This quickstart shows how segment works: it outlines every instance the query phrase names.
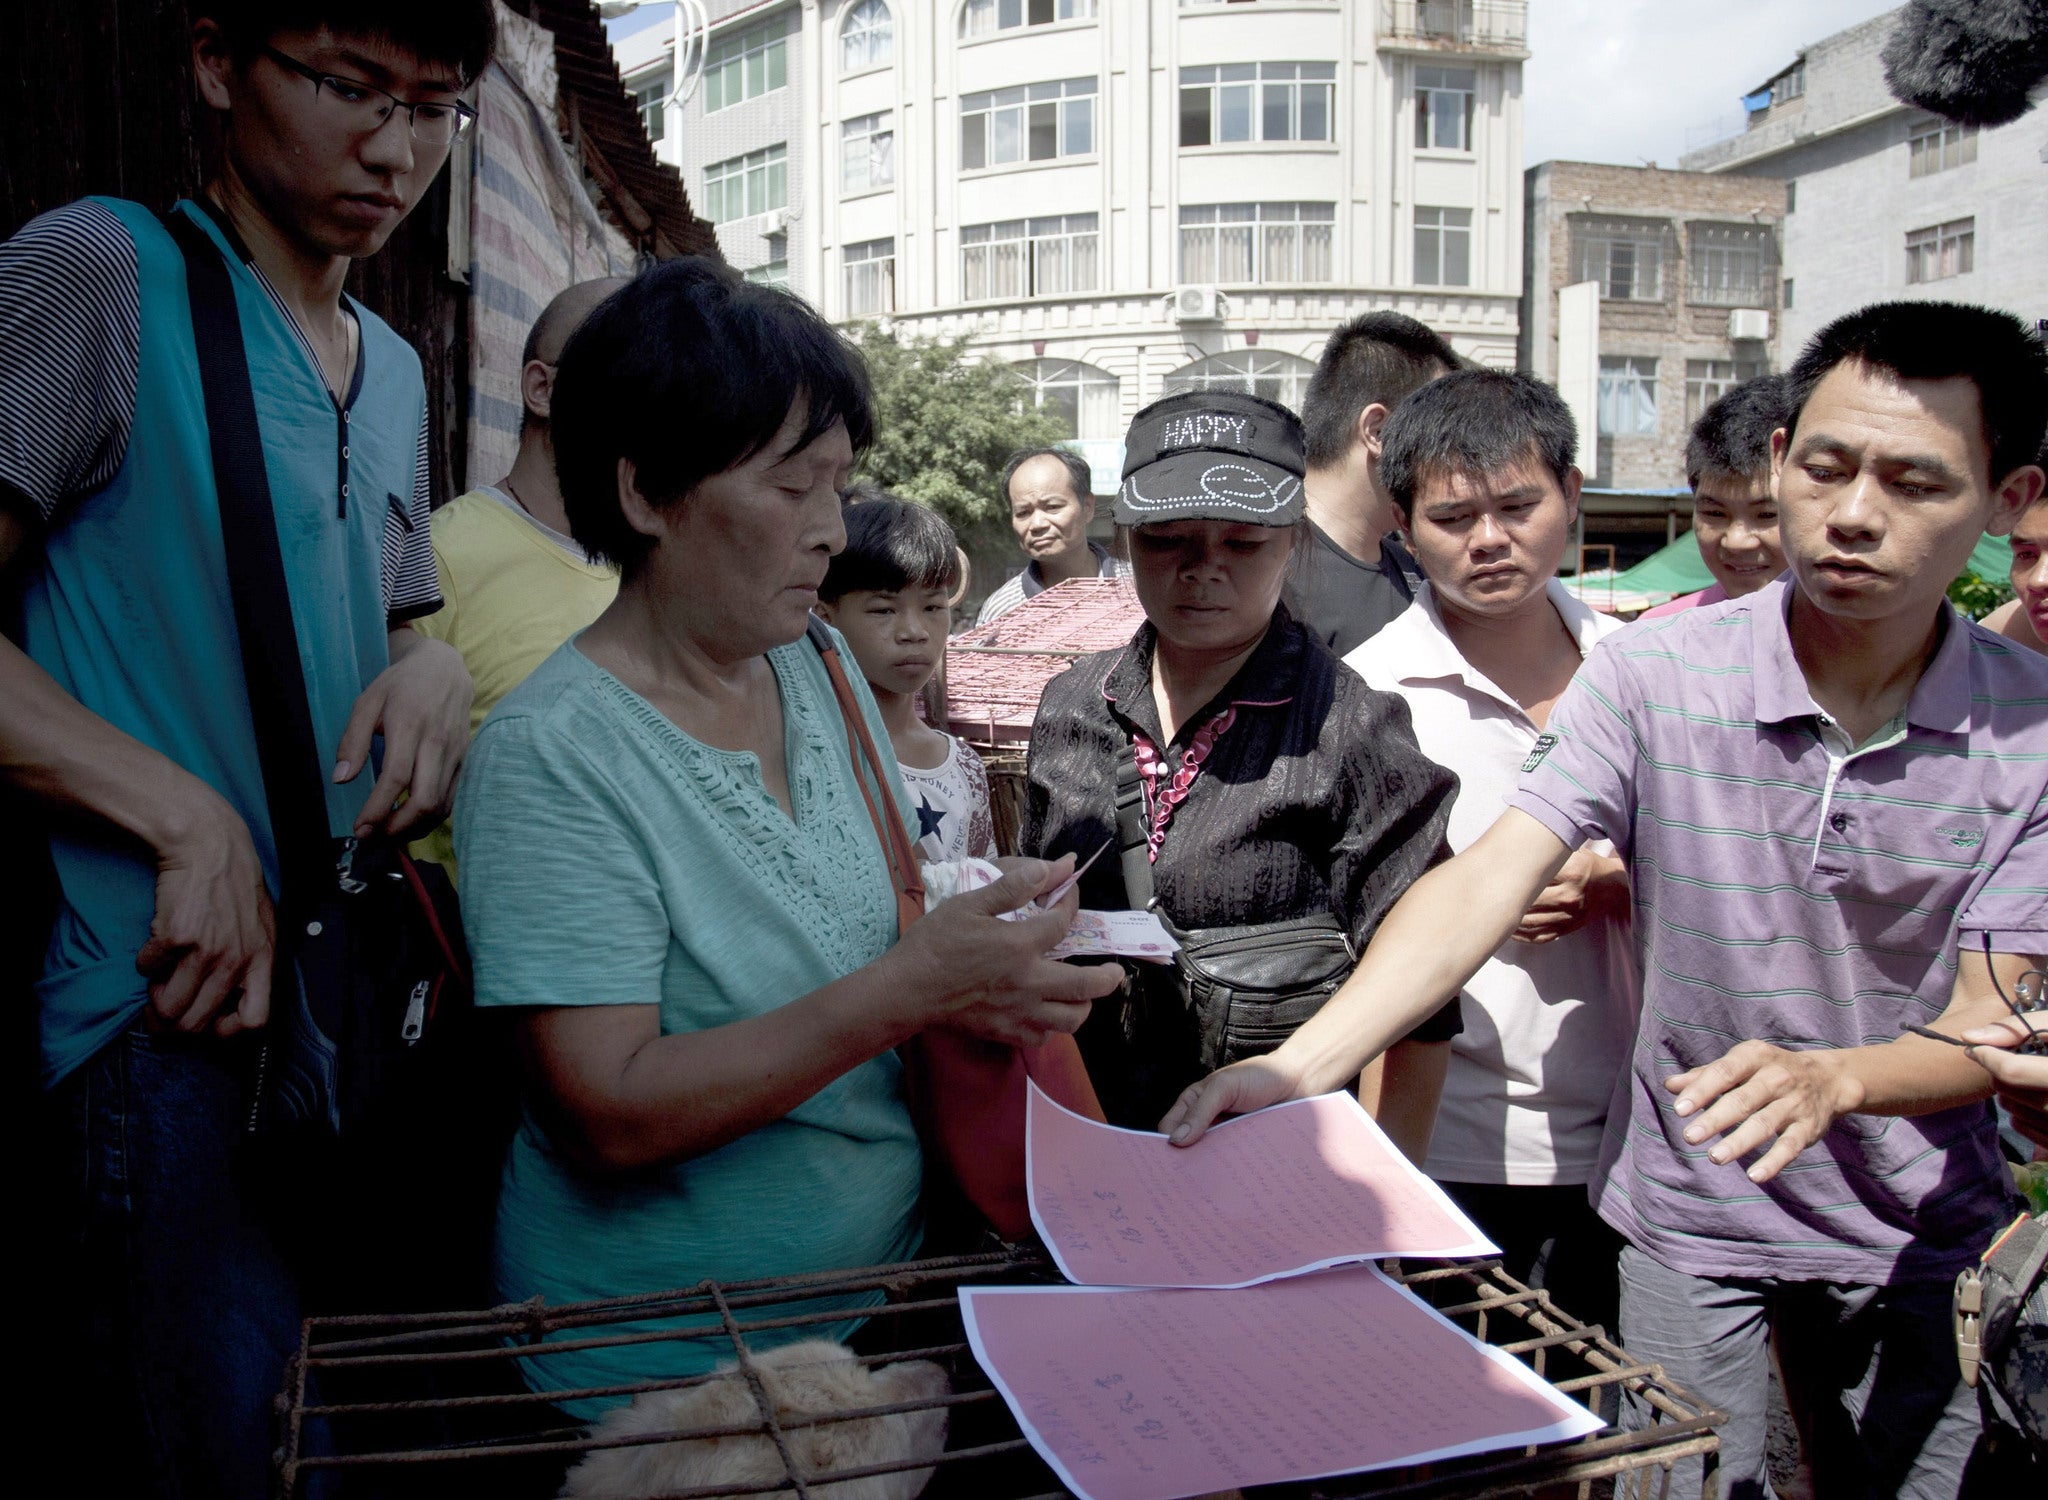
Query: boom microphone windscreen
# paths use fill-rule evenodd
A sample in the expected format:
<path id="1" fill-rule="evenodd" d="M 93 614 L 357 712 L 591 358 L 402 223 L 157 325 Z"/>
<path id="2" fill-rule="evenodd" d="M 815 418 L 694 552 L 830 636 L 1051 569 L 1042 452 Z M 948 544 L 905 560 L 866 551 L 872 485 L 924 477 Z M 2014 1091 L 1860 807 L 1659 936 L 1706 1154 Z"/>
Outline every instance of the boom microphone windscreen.
<path id="1" fill-rule="evenodd" d="M 2017 119 L 2031 107 L 2030 92 L 2048 76 L 2048 0 L 1910 0 L 1881 52 L 1887 80 L 1895 97 L 1961 123 L 1993 127 Z"/>

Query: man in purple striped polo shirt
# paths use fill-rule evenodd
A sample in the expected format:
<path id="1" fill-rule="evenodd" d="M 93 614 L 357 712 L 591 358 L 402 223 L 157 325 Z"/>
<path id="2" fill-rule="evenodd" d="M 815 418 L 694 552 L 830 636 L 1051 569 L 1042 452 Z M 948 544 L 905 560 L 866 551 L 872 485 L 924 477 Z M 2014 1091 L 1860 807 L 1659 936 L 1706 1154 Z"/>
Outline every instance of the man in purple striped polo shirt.
<path id="1" fill-rule="evenodd" d="M 1918 1024 L 1952 1036 L 2006 1014 L 1998 995 L 2048 951 L 2048 662 L 1962 619 L 1943 596 L 1981 533 L 2005 533 L 2048 482 L 2035 458 L 2048 417 L 2048 360 L 2037 337 L 2013 316 L 1953 304 L 1875 305 L 1830 324 L 1792 367 L 1792 423 L 1773 437 L 1773 465 L 1791 577 L 1750 596 L 1625 633 L 1596 648 L 1537 741 L 1510 809 L 1470 850 L 1420 880 L 1384 921 L 1351 987 L 1272 1056 L 1225 1069 L 1189 1089 L 1162 1126 L 1190 1143 L 1217 1115 L 1335 1088 L 1471 975 L 1578 843 L 1605 836 L 1629 857 L 1645 983 L 1643 1016 L 1592 1190 L 1599 1213 L 1624 1234 L 1622 1339 L 1730 1416 L 1718 1460 L 1721 1495 L 1766 1497 L 1764 1399 L 1772 1327 L 1822 1494 L 1954 1496 L 1979 1425 L 1948 1336 L 1948 1284 L 2010 1217 L 2013 1205 L 1986 1104 L 1990 1081 L 1959 1049 L 1905 1031 Z M 1477 475 L 1502 464 L 1489 431 L 1439 433 L 1422 466 Z M 1697 1462 L 1679 1467 L 1679 1492 L 1698 1492 L 1703 1475 Z"/>

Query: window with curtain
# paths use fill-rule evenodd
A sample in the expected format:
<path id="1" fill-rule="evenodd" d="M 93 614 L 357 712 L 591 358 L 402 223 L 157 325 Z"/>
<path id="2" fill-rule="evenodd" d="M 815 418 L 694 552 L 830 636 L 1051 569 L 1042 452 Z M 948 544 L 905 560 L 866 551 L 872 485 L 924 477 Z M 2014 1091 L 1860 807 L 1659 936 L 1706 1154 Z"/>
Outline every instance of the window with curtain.
<path id="1" fill-rule="evenodd" d="M 1092 154 L 1095 148 L 1094 133 L 1097 80 L 1093 77 L 1041 83 L 961 96 L 961 169 L 975 170 L 1002 165 Z"/>
<path id="2" fill-rule="evenodd" d="M 1634 356 L 1603 356 L 1600 360 L 1597 421 L 1601 436 L 1654 434 L 1657 429 L 1657 359 Z"/>
<path id="3" fill-rule="evenodd" d="M 786 86 L 787 79 L 786 32 L 780 15 L 766 24 L 714 39 L 707 48 L 702 79 L 705 112 L 710 113 Z"/>
<path id="4" fill-rule="evenodd" d="M 665 110 L 668 97 L 673 87 L 673 71 L 665 67 L 659 71 L 633 80 L 628 86 L 650 142 L 657 143 L 663 139 L 665 132 Z"/>
<path id="5" fill-rule="evenodd" d="M 1414 280 L 1418 285 L 1469 286 L 1471 282 L 1472 211 L 1468 208 L 1418 206 L 1414 210 Z"/>
<path id="6" fill-rule="evenodd" d="M 1471 152 L 1476 92 L 1476 70 L 1427 66 L 1416 68 L 1416 144 L 1419 149 Z"/>
<path id="7" fill-rule="evenodd" d="M 762 284 L 783 287 L 789 286 L 789 263 L 786 254 L 781 257 L 747 269 L 743 274 L 747 281 Z"/>
<path id="8" fill-rule="evenodd" d="M 845 245 L 843 252 L 845 315 L 849 317 L 873 316 L 894 311 L 895 258 L 893 237 Z"/>
<path id="9" fill-rule="evenodd" d="M 1603 299 L 1626 301 L 1664 301 L 1666 249 L 1673 237 L 1671 223 L 1664 219 L 1605 217 L 1577 214 L 1568 216 L 1572 281 L 1592 280 L 1601 283 Z"/>
<path id="10" fill-rule="evenodd" d="M 788 205 L 786 146 L 780 144 L 707 166 L 702 207 L 709 221 L 716 224 L 763 213 Z"/>
<path id="11" fill-rule="evenodd" d="M 1778 270 L 1776 230 L 1769 224 L 1695 222 L 1690 227 L 1688 295 L 1691 302 L 1710 305 L 1768 308 L 1773 303 Z"/>
<path id="12" fill-rule="evenodd" d="M 1689 428 L 1709 406 L 1740 384 L 1768 373 L 1768 364 L 1761 360 L 1690 360 L 1686 361 L 1686 421 Z"/>
<path id="13" fill-rule="evenodd" d="M 892 185 L 894 180 L 893 122 L 890 111 L 847 119 L 842 125 L 842 192 L 848 194 L 861 193 Z"/>
<path id="14" fill-rule="evenodd" d="M 1196 361 L 1168 374 L 1164 384 L 1164 394 L 1217 390 L 1240 391 L 1273 400 L 1300 412 L 1315 365 L 1310 361 L 1287 353 L 1249 349 L 1212 356 Z"/>
<path id="15" fill-rule="evenodd" d="M 966 302 L 1090 291 L 1098 287 L 1099 218 L 1097 213 L 1031 218 L 962 227 L 960 234 L 962 299 Z"/>
<path id="16" fill-rule="evenodd" d="M 1974 216 L 1912 231 L 1906 237 L 1907 263 L 1907 282 L 1923 283 L 1971 272 L 1974 267 Z"/>
<path id="17" fill-rule="evenodd" d="M 1180 212 L 1181 282 L 1192 284 L 1274 284 L 1319 283 L 1332 281 L 1335 204 L 1283 202 L 1183 206 Z"/>
<path id="18" fill-rule="evenodd" d="M 1181 68 L 1179 100 L 1181 146 L 1203 146 L 1260 140 L 1332 141 L 1333 137 L 1335 63 L 1321 62 L 1243 63 Z"/>
<path id="19" fill-rule="evenodd" d="M 1978 128 L 1975 124 L 1965 125 L 1935 118 L 1914 126 L 1909 136 L 1909 178 L 1918 178 L 1973 162 L 1977 159 Z"/>
<path id="20" fill-rule="evenodd" d="M 860 0 L 846 11 L 841 33 L 841 72 L 854 72 L 887 64 L 893 57 L 893 18 L 885 0 Z"/>
<path id="21" fill-rule="evenodd" d="M 1018 363 L 1015 367 L 1026 380 L 1033 406 L 1054 416 L 1065 428 L 1064 436 L 1071 439 L 1116 439 L 1125 435 L 1119 407 L 1119 378 L 1101 369 L 1077 361 L 1043 358 Z"/>
<path id="22" fill-rule="evenodd" d="M 993 34 L 1000 31 L 1053 24 L 1062 21 L 1092 18 L 1098 14 L 1098 0 L 968 0 L 961 13 L 959 35 L 964 39 Z"/>

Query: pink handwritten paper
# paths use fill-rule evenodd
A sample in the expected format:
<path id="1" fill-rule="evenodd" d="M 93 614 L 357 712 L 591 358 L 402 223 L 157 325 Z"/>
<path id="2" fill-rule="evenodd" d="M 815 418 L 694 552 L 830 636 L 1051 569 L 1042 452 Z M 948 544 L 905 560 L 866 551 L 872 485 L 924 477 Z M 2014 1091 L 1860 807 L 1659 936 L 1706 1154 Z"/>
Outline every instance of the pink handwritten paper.
<path id="1" fill-rule="evenodd" d="M 1292 1102 L 1223 1122 L 1191 1148 L 1173 1147 L 1163 1135 L 1099 1124 L 1062 1108 L 1032 1085 L 1027 1104 L 1027 1177 L 1032 1220 L 1062 1273 L 1077 1284 L 1124 1287 L 1240 1287 L 1351 1262 L 1389 1256 L 1442 1258 L 1497 1255 L 1499 1251 L 1433 1182 L 1411 1165 L 1348 1092 Z"/>
<path id="2" fill-rule="evenodd" d="M 1583 1436 L 1604 1424 L 1510 1355 L 1480 1343 L 1374 1268 L 1366 1265 L 1233 1290 L 1048 1288 L 963 1288 L 960 1301 L 970 1346 L 1035 1448 L 1080 1500 L 1163 1500 L 1253 1485 L 1319 1478 Z"/>

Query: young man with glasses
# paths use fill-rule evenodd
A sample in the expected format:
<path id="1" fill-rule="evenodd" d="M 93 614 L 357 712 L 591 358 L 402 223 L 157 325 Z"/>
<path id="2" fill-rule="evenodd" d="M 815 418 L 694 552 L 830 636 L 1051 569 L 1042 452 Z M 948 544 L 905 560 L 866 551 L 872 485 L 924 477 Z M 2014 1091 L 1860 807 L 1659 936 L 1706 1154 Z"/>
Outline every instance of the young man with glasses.
<path id="1" fill-rule="evenodd" d="M 92 1492 L 237 1497 L 267 1493 L 271 1404 L 298 1331 L 302 1268 L 272 1240 L 233 1160 L 248 1088 L 227 1038 L 264 1025 L 271 1011 L 276 865 L 227 576 L 183 254 L 167 225 L 140 204 L 94 197 L 38 218 L 0 248 L 0 560 L 24 578 L 21 645 L 0 641 L 0 762 L 6 776 L 49 807 L 60 904 L 36 992 L 64 1243 L 83 1393 L 91 1391 L 94 1442 L 67 1458 Z M 470 114 L 456 95 L 486 64 L 494 32 L 485 0 L 427 6 L 383 0 L 199 0 L 192 32 L 199 94 L 222 126 L 218 175 L 172 211 L 224 258 L 234 292 L 315 732 L 332 758 L 331 831 L 389 837 L 434 822 L 466 746 L 470 683 L 458 654 L 407 625 L 440 605 L 427 535 L 425 392 L 414 351 L 341 289 L 352 259 L 375 253 L 424 192 Z"/>

